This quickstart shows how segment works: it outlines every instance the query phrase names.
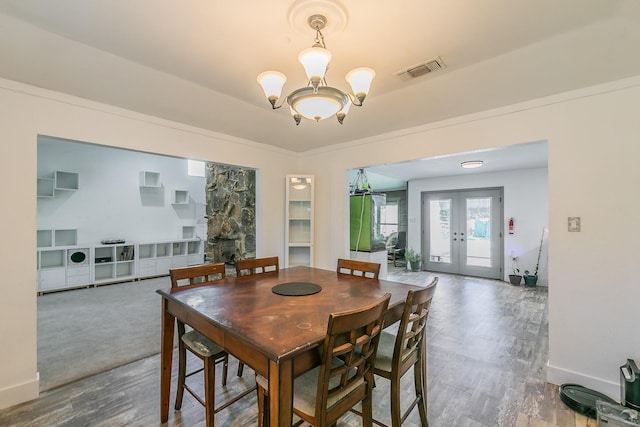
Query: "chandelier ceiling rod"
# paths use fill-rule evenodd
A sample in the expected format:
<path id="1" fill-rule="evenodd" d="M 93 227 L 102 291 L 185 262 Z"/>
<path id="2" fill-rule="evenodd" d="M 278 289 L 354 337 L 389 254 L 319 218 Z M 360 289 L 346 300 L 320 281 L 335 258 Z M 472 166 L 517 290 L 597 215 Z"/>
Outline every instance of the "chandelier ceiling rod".
<path id="1" fill-rule="evenodd" d="M 344 78 L 350 83 L 353 93 L 346 93 L 339 89 L 327 85 L 325 75 L 327 68 L 332 56 L 326 48 L 324 37 L 321 31 L 326 25 L 327 21 L 326 16 L 315 14 L 309 17 L 307 21 L 310 27 L 316 31 L 315 44 L 310 48 L 305 49 L 298 55 L 298 60 L 304 67 L 308 80 L 307 86 L 293 91 L 278 103 L 286 78 L 285 74 L 275 71 L 262 72 L 257 79 L 273 109 L 280 109 L 285 102 L 289 104 L 291 114 L 297 126 L 303 117 L 309 119 L 317 121 L 335 115 L 341 125 L 351 106 L 362 106 L 370 87 L 371 82 L 375 75 L 375 71 L 369 68 L 363 67 L 352 70 Z"/>

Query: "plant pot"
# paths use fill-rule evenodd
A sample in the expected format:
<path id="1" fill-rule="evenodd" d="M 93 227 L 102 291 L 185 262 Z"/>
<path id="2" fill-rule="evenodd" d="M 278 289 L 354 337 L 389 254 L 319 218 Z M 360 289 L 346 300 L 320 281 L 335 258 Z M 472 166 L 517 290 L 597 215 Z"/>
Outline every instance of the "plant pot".
<path id="1" fill-rule="evenodd" d="M 520 275 L 509 275 L 509 280 L 512 285 L 520 285 L 520 284 L 522 280 L 522 276 Z"/>
<path id="2" fill-rule="evenodd" d="M 538 278 L 538 276 L 532 275 L 525 275 L 524 277 L 523 275 L 524 281 L 524 285 L 527 286 L 532 287 L 536 286 Z"/>
<path id="3" fill-rule="evenodd" d="M 417 260 L 419 261 L 409 261 L 409 264 L 411 271 L 421 271 L 422 264 L 422 260 Z"/>

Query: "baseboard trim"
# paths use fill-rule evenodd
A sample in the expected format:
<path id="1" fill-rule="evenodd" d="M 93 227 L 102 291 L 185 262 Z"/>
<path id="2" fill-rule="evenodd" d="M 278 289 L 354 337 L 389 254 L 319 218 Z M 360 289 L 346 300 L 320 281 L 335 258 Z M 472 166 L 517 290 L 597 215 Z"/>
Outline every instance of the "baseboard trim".
<path id="1" fill-rule="evenodd" d="M 39 397 L 39 380 L 37 377 L 33 380 L 11 386 L 0 390 L 0 409 L 4 409 L 18 404 L 36 399 Z"/>
<path id="2" fill-rule="evenodd" d="M 621 384 L 586 375 L 581 373 L 561 368 L 548 364 L 547 365 L 547 381 L 558 386 L 569 383 L 573 384 L 577 384 L 604 394 L 619 402 L 620 400 L 620 385 Z"/>

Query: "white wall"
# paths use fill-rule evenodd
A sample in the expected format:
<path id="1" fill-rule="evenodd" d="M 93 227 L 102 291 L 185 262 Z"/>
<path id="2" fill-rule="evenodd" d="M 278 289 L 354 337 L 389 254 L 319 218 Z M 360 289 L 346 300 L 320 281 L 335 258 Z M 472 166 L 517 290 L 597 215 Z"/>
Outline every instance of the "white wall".
<path id="1" fill-rule="evenodd" d="M 285 177 L 287 173 L 300 173 L 296 168 L 298 156 L 293 153 L 256 143 L 52 92 L 10 81 L 0 79 L 0 184 L 6 207 L 0 211 L 0 234 L 4 242 L 11 242 L 0 246 L 0 268 L 3 272 L 3 279 L 0 283 L 0 402 L 0 409 L 38 397 L 36 322 L 36 216 L 37 136 L 43 135 L 161 154 L 243 166 L 257 169 L 257 256 L 276 255 L 283 259 Z M 263 197 L 262 188 L 269 188 L 268 197 Z"/>
<path id="2" fill-rule="evenodd" d="M 49 177 L 57 170 L 79 173 L 79 189 L 75 191 L 57 191 L 54 198 L 37 198 L 37 229 L 78 229 L 78 244 L 96 245 L 105 239 L 122 238 L 131 243 L 182 238 L 182 226 L 195 226 L 197 236 L 204 240 L 207 232 L 204 211 L 206 178 L 189 176 L 187 172 L 187 159 L 179 158 L 40 136 L 38 140 L 38 161 L 37 172 L 39 177 Z M 140 188 L 139 171 L 152 171 L 160 174 L 160 188 Z M 189 205 L 173 205 L 173 192 L 177 189 L 189 192 Z"/>
<path id="3" fill-rule="evenodd" d="M 618 395 L 618 368 L 628 357 L 640 359 L 640 310 L 636 309 L 640 295 L 635 269 L 640 228 L 632 226 L 640 207 L 636 194 L 640 171 L 635 164 L 640 155 L 640 119 L 640 77 L 629 79 L 359 141 L 306 153 L 301 157 L 285 151 L 7 81 L 0 79 L 0 185 L 7 208 L 0 210 L 0 235 L 7 244 L 0 246 L 0 266 L 4 274 L 0 287 L 0 339 L 4 344 L 0 348 L 0 408 L 37 397 L 36 352 L 35 232 L 36 226 L 36 138 L 40 134 L 152 152 L 258 168 L 258 254 L 283 254 L 284 182 L 286 173 L 310 173 L 316 176 L 315 266 L 334 269 L 336 257 L 348 254 L 347 169 L 541 140 L 548 140 L 549 234 L 549 360 L 547 376 L 551 382 L 577 382 L 614 396 Z M 569 215 L 582 217 L 582 233 L 568 233 L 566 227 Z M 261 188 L 269 188 L 269 197 L 263 197 Z"/>
<path id="4" fill-rule="evenodd" d="M 547 168 L 490 173 L 484 173 L 467 176 L 457 176 L 410 181 L 408 187 L 408 218 L 409 224 L 407 236 L 408 247 L 421 248 L 421 192 L 452 190 L 471 188 L 503 187 L 505 223 L 502 228 L 507 232 L 509 218 L 514 217 L 515 231 L 513 235 L 505 233 L 504 242 L 504 281 L 512 271 L 511 250 L 517 255 L 521 273 L 526 269 L 533 273 L 537 260 L 539 247 L 543 228 L 548 226 L 548 203 Z M 548 285 L 547 250 L 548 237 L 546 232 L 540 262 L 538 285 Z"/>
<path id="5" fill-rule="evenodd" d="M 639 309 L 640 291 L 634 270 L 637 263 L 639 228 L 633 225 L 640 209 L 637 195 L 640 170 L 634 163 L 640 156 L 640 121 L 637 117 L 640 106 L 640 76 L 511 106 L 306 153 L 301 161 L 305 171 L 316 175 L 316 266 L 331 268 L 337 257 L 347 255 L 347 229 L 336 225 L 347 221 L 347 170 L 355 168 L 543 140 L 548 141 L 549 295 L 549 357 L 547 376 L 552 383 L 575 382 L 619 398 L 619 367 L 628 358 L 640 359 Z M 582 217 L 582 232 L 567 232 L 567 217 Z M 514 210 L 512 215 L 523 215 Z"/>

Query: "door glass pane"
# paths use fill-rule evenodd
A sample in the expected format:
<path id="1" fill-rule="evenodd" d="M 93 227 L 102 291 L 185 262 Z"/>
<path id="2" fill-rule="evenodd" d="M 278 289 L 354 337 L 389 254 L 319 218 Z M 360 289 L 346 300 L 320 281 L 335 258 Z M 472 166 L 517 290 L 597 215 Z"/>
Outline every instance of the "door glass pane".
<path id="1" fill-rule="evenodd" d="M 442 200 L 430 200 L 430 222 L 429 226 L 430 246 L 430 262 L 434 262 L 451 263 L 451 207 L 452 203 L 451 199 L 444 199 Z"/>
<path id="2" fill-rule="evenodd" d="M 486 267 L 492 267 L 491 250 L 491 197 L 485 198 L 466 198 L 466 222 L 467 226 L 466 235 L 466 251 L 467 255 L 466 260 L 467 265 Z"/>

